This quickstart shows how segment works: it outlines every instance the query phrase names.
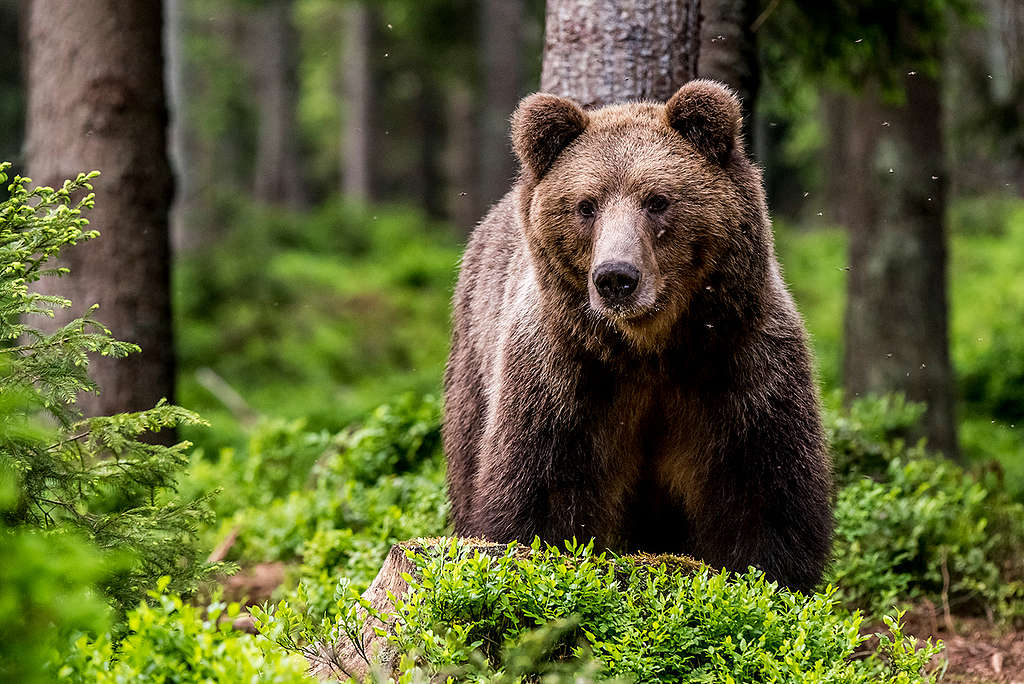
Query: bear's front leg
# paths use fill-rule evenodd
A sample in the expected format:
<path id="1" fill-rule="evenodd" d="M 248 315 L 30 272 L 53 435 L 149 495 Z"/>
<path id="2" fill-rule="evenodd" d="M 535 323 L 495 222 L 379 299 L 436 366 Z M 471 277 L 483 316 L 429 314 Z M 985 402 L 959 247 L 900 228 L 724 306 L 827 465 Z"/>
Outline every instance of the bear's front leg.
<path id="1" fill-rule="evenodd" d="M 472 514 L 456 531 L 459 535 L 476 536 L 499 542 L 518 541 L 528 543 L 536 536 L 549 543 L 558 544 L 574 537 L 581 541 L 593 537 L 601 538 L 605 531 L 596 528 L 595 491 L 599 491 L 604 467 L 593 448 L 593 437 L 587 429 L 588 408 L 577 402 L 577 386 L 580 380 L 571 363 L 563 363 L 555 369 L 535 359 L 517 358 L 514 352 L 506 359 L 498 391 L 491 398 L 484 434 L 479 448 L 472 500 Z M 528 346 L 522 346 L 518 355 L 525 356 Z"/>
<path id="2" fill-rule="evenodd" d="M 753 419 L 743 425 L 736 421 L 722 421 L 732 429 L 720 437 L 719 465 L 709 471 L 697 520 L 699 524 L 695 554 L 710 563 L 742 573 L 751 565 L 764 571 L 768 578 L 793 589 L 811 592 L 820 581 L 830 553 L 833 523 L 831 503 L 831 468 L 813 396 L 809 391 L 768 395 L 769 410 L 747 401 L 748 413 Z"/>

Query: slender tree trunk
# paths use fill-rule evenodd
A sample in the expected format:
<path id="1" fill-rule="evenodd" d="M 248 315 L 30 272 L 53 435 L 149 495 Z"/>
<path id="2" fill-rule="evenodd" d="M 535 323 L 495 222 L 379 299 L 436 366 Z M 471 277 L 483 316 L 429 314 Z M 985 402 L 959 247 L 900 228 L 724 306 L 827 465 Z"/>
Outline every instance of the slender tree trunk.
<path id="1" fill-rule="evenodd" d="M 742 100 L 744 119 L 744 133 L 747 140 L 746 150 L 754 150 L 753 127 L 756 99 L 760 84 L 760 73 L 756 40 L 753 26 L 758 14 L 758 3 L 754 0 L 702 0 L 701 41 L 698 70 L 700 76 L 721 81 L 733 88 Z"/>
<path id="2" fill-rule="evenodd" d="M 508 128 L 509 118 L 521 96 L 522 32 L 525 10 L 523 0 L 484 0 L 481 17 L 481 47 L 484 71 L 483 77 L 484 91 L 481 132 L 479 182 L 479 209 L 484 209 L 503 196 L 513 181 L 516 168 L 509 141 Z"/>
<path id="3" fill-rule="evenodd" d="M 863 199 L 853 205 L 849 235 L 849 265 L 845 327 L 844 383 L 849 399 L 869 393 L 903 391 L 909 399 L 928 403 L 923 432 L 931 446 L 951 457 L 957 456 L 953 376 L 949 355 L 946 279 L 946 234 L 944 222 L 946 173 L 942 140 L 939 86 L 934 79 L 919 74 L 905 76 L 906 103 L 901 106 L 883 104 L 873 90 L 865 93 L 865 109 L 854 113 L 851 135 L 861 142 L 852 148 L 851 181 Z"/>
<path id="4" fill-rule="evenodd" d="M 36 183 L 54 186 L 84 170 L 99 169 L 103 175 L 95 182 L 96 206 L 88 218 L 103 237 L 68 250 L 63 263 L 71 269 L 70 277 L 40 285 L 40 290 L 69 295 L 74 303 L 73 315 L 79 315 L 93 303 L 100 303 L 99 316 L 118 338 L 140 344 L 142 352 L 120 360 L 96 359 L 91 370 L 103 394 L 83 397 L 83 408 L 89 415 L 150 408 L 162 397 L 173 398 L 174 365 L 169 296 L 168 214 L 173 188 L 166 147 L 167 111 L 164 97 L 161 3 L 154 0 L 119 2 L 108 0 L 34 0 L 28 7 L 26 44 L 28 84 L 27 145 L 28 172 Z M 54 325 L 65 323 L 71 316 L 60 311 Z"/>
<path id="5" fill-rule="evenodd" d="M 416 172 L 416 183 L 421 205 L 429 216 L 436 218 L 447 218 L 447 210 L 442 194 L 443 181 L 442 160 L 446 133 L 441 93 L 442 86 L 434 82 L 429 73 L 421 73 L 422 80 L 415 102 L 416 119 L 419 129 L 419 157 Z"/>
<path id="6" fill-rule="evenodd" d="M 169 154 L 175 180 L 176 192 L 170 215 L 170 236 L 172 253 L 190 249 L 200 241 L 199 231 L 191 230 L 189 215 L 193 210 L 197 189 L 197 185 L 190 151 L 195 142 L 191 140 L 185 103 L 185 93 L 191 89 L 187 73 L 184 47 L 186 14 L 183 0 L 165 0 L 164 5 L 165 26 L 164 31 L 166 50 L 165 78 L 170 115 L 169 142 Z"/>
<path id="7" fill-rule="evenodd" d="M 343 116 L 341 186 L 342 193 L 350 198 L 365 202 L 373 198 L 373 180 L 371 154 L 371 142 L 373 138 L 373 88 L 370 57 L 374 27 L 372 10 L 364 4 L 354 2 L 345 7 L 344 22 L 344 44 L 342 69 L 345 112 Z"/>
<path id="8" fill-rule="evenodd" d="M 488 181 L 480 176 L 481 156 L 488 154 L 482 150 L 489 145 L 494 148 L 494 141 L 485 139 L 483 143 L 479 140 L 480 127 L 476 122 L 477 109 L 474 105 L 474 95 L 468 84 L 454 82 L 450 87 L 447 110 L 449 138 L 448 165 L 450 173 L 448 212 L 457 227 L 467 236 L 486 209 L 481 205 L 479 188 Z M 498 136 L 499 140 L 508 140 L 507 134 L 490 133 Z M 510 177 L 506 182 L 506 191 L 511 184 Z"/>
<path id="9" fill-rule="evenodd" d="M 295 107 L 298 100 L 296 38 L 291 16 L 292 0 L 273 0 L 257 10 L 253 17 L 248 54 L 252 56 L 249 62 L 254 68 L 252 74 L 259 116 L 259 126 L 253 184 L 254 198 L 267 203 L 297 207 L 306 204 L 305 188 L 302 178 Z"/>
<path id="10" fill-rule="evenodd" d="M 700 44 L 700 0 L 548 0 L 541 89 L 554 94 L 571 97 L 585 106 L 596 106 L 636 99 L 666 100 L 682 85 L 696 76 Z"/>

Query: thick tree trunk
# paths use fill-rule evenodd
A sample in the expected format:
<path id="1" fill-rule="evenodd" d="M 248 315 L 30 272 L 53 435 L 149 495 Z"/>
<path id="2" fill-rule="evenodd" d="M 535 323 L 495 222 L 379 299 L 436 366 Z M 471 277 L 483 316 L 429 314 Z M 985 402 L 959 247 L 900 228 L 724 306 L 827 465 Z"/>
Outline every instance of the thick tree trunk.
<path id="1" fill-rule="evenodd" d="M 521 96 L 522 30 L 525 9 L 523 0 L 484 0 L 481 17 L 481 50 L 483 57 L 483 74 L 484 96 L 481 131 L 479 182 L 479 201 L 483 210 L 505 195 L 514 178 L 516 168 L 508 136 L 509 118 Z"/>
<path id="2" fill-rule="evenodd" d="M 946 280 L 946 234 L 944 222 L 946 174 L 942 140 L 939 86 L 935 80 L 919 74 L 905 76 L 906 103 L 901 106 L 883 105 L 872 91 L 865 94 L 867 109 L 857 113 L 850 133 L 863 144 L 853 147 L 850 181 L 864 199 L 850 211 L 848 294 L 845 324 L 844 383 L 849 399 L 869 393 L 903 391 L 909 399 L 928 403 L 924 432 L 931 446 L 951 457 L 957 456 L 953 376 L 949 355 Z"/>
<path id="3" fill-rule="evenodd" d="M 747 140 L 746 150 L 753 150 L 753 128 L 755 105 L 760 83 L 760 73 L 755 34 L 752 28 L 757 18 L 758 4 L 755 0 L 702 0 L 701 40 L 698 70 L 700 76 L 721 81 L 733 88 L 741 99 L 744 117 L 744 133 Z"/>
<path id="4" fill-rule="evenodd" d="M 296 39 L 291 16 L 292 0 L 273 0 L 257 10 L 252 19 L 248 51 L 259 116 L 259 126 L 253 182 L 253 191 L 256 199 L 267 203 L 297 207 L 305 204 L 306 199 L 299 158 L 298 133 L 295 108 L 298 98 Z"/>
<path id="5" fill-rule="evenodd" d="M 67 250 L 63 263 L 71 269 L 70 277 L 41 284 L 39 290 L 67 295 L 75 302 L 71 314 L 58 311 L 57 326 L 99 302 L 98 316 L 118 338 L 140 344 L 142 352 L 121 360 L 95 359 L 91 371 L 103 391 L 101 395 L 83 397 L 83 408 L 89 415 L 150 408 L 162 397 L 173 398 L 174 366 L 169 294 L 168 212 L 173 188 L 166 147 L 167 111 L 164 97 L 161 3 L 154 0 L 119 2 L 108 0 L 34 0 L 28 7 L 26 52 L 28 81 L 27 148 L 28 173 L 36 183 L 54 186 L 84 170 L 99 169 L 103 174 L 96 182 L 96 207 L 90 214 L 91 226 L 101 232 L 102 238 Z"/>
<path id="6" fill-rule="evenodd" d="M 374 27 L 373 14 L 369 7 L 361 3 L 351 3 L 345 8 L 344 21 L 344 44 L 342 70 L 345 113 L 343 118 L 342 147 L 341 189 L 343 194 L 355 200 L 364 202 L 373 198 L 372 179 L 371 142 L 373 138 L 373 87 L 370 56 Z"/>
<path id="7" fill-rule="evenodd" d="M 682 85 L 696 76 L 700 43 L 700 0 L 548 0 L 541 90 L 572 98 L 586 106 L 599 106 L 628 100 L 645 99 L 665 101 Z"/>

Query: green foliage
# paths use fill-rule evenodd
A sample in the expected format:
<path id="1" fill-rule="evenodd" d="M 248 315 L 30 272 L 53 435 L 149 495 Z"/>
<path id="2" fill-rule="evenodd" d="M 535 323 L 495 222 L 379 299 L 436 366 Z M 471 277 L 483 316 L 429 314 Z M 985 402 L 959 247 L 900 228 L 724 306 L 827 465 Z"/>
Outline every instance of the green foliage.
<path id="1" fill-rule="evenodd" d="M 488 553 L 461 547 L 454 540 L 409 553 L 417 572 L 405 577 L 411 590 L 395 602 L 395 614 L 374 615 L 371 607 L 342 584 L 335 619 L 311 620 L 286 601 L 256 612 L 258 629 L 286 648 L 302 651 L 310 644 L 359 635 L 361 611 L 370 611 L 370 619 L 394 626 L 386 638 L 404 655 L 403 668 L 420 667 L 430 675 L 479 682 L 532 680 L 541 675 L 583 671 L 589 681 L 745 682 L 750 681 L 807 682 L 910 682 L 933 681 L 919 672 L 938 649 L 928 643 L 920 652 L 902 635 L 896 622 L 885 645 L 887 662 L 877 656 L 862 661 L 849 658 L 866 638 L 859 633 L 860 617 L 838 610 L 832 591 L 807 597 L 778 588 L 753 570 L 744 575 L 668 565 L 656 558 L 644 561 L 595 555 L 590 546 L 572 546 L 565 552 L 535 543 L 528 555 L 514 545 Z"/>
<path id="2" fill-rule="evenodd" d="M 907 402 L 902 395 L 887 395 L 882 397 L 871 397 L 854 401 L 847 410 L 827 409 L 825 421 L 837 482 L 842 486 L 856 483 L 864 477 L 883 478 L 892 462 L 898 458 L 906 456 L 917 458 L 925 456 L 923 445 L 918 444 L 908 449 L 904 438 L 918 425 L 926 407 L 919 403 Z M 840 403 L 837 395 L 830 403 L 836 405 Z"/>
<path id="3" fill-rule="evenodd" d="M 240 615 L 240 604 L 215 601 L 204 609 L 185 602 L 177 595 L 164 593 L 167 584 L 166 577 L 150 595 L 151 604 L 144 602 L 127 614 L 128 634 L 122 640 L 107 634 L 96 639 L 80 636 L 61 658 L 51 666 L 54 671 L 50 680 L 94 684 L 112 684 L 132 681 L 189 683 L 222 682 L 274 682 L 283 684 L 309 682 L 305 660 L 276 648 L 265 639 L 234 631 L 230 623 Z"/>
<path id="4" fill-rule="evenodd" d="M 962 210 L 954 203 L 950 215 L 960 222 L 967 213 L 1003 218 L 1001 223 L 960 230 L 951 235 L 950 328 L 951 353 L 956 371 L 965 421 L 961 425 L 961 440 L 964 453 L 972 463 L 982 464 L 996 459 L 1006 474 L 1006 488 L 1019 500 L 1024 502 L 1024 418 L 1021 407 L 1024 403 L 1024 329 L 1014 323 L 1024 318 L 1024 226 L 1024 206 L 1019 202 L 1000 202 L 1003 206 L 999 211 L 974 208 Z M 811 333 L 820 379 L 828 398 L 840 385 L 846 254 L 846 242 L 842 231 L 834 229 L 797 232 L 784 224 L 777 226 L 777 245 L 787 282 Z"/>
<path id="5" fill-rule="evenodd" d="M 831 581 L 840 587 L 842 598 L 848 605 L 860 607 L 878 615 L 894 606 L 926 600 L 959 614 L 983 611 L 1005 620 L 1024 617 L 1024 506 L 1012 502 L 995 481 L 981 482 L 949 461 L 926 458 L 906 458 L 898 447 L 890 447 L 893 458 L 880 482 L 865 477 L 839 490 L 836 506 L 837 529 Z"/>
<path id="6" fill-rule="evenodd" d="M 857 88 L 872 80 L 892 88 L 901 82 L 906 69 L 936 72 L 941 49 L 953 16 L 974 17 L 974 4 L 969 0 L 905 0 L 897 4 L 883 0 L 844 0 L 839 2 L 821 3 L 814 0 L 796 0 L 788 3 L 775 3 L 766 17 L 762 54 L 767 69 L 797 60 L 806 75 L 824 75 L 837 83 Z"/>
<path id="7" fill-rule="evenodd" d="M 62 639 L 79 630 L 103 630 L 108 622 L 108 611 L 105 603 L 93 590 L 94 585 L 109 574 L 109 570 L 87 543 L 72 534 L 53 533 L 42 534 L 35 530 L 0 528 L 0 601 L 0 680 L 29 684 L 52 681 L 42 670 L 52 648 Z M 0 467 L 0 513 L 7 511 L 17 498 L 17 483 L 10 470 Z M 11 423 L 0 420 L 0 432 L 10 433 Z"/>
<path id="8" fill-rule="evenodd" d="M 334 202 L 309 215 L 239 205 L 228 222 L 236 227 L 222 243 L 186 259 L 176 267 L 176 283 L 182 401 L 215 418 L 221 443 L 240 443 L 240 434 L 230 435 L 222 431 L 235 420 L 224 413 L 219 399 L 197 383 L 196 371 L 208 366 L 239 391 L 256 411 L 291 419 L 304 418 L 311 429 L 335 431 L 392 397 L 411 390 L 421 393 L 437 391 L 449 340 L 445 327 L 458 253 L 454 240 L 414 211 L 383 208 L 363 209 Z M 210 445 L 213 439 L 195 434 L 200 443 Z"/>
<path id="9" fill-rule="evenodd" d="M 74 401 L 79 393 L 98 389 L 88 375 L 88 353 L 119 357 L 136 349 L 135 345 L 119 342 L 90 313 L 50 333 L 36 328 L 34 322 L 71 302 L 59 296 L 43 295 L 29 289 L 39 278 L 63 273 L 47 264 L 66 245 L 97 237 L 80 213 L 93 204 L 89 181 L 96 174 L 83 174 L 58 189 L 28 187 L 29 180 L 16 176 L 9 187 L 10 198 L 0 205 L 0 357 L 0 407 L 5 428 L 0 430 L 0 471 L 12 473 L 18 484 L 15 499 L 0 514 L 2 524 L 23 531 L 38 530 L 58 548 L 75 549 L 73 541 L 60 541 L 61 536 L 84 537 L 109 558 L 126 555 L 124 562 L 109 566 L 101 584 L 108 597 L 122 610 L 138 601 L 162 574 L 170 576 L 176 591 L 187 591 L 216 568 L 203 562 L 197 543 L 198 526 L 210 518 L 205 496 L 187 502 L 172 496 L 176 479 L 187 464 L 187 441 L 171 446 L 142 442 L 143 435 L 180 425 L 202 424 L 196 414 L 162 402 L 145 412 L 82 419 Z M 0 165 L 0 182 L 6 182 L 5 165 Z"/>
<path id="10" fill-rule="evenodd" d="M 447 510 L 440 445 L 440 412 L 437 399 L 406 395 L 373 411 L 362 422 L 335 434 L 305 431 L 296 423 L 256 430 L 248 451 L 225 450 L 216 465 L 197 457 L 192 461 L 190 485 L 200 490 L 218 482 L 227 489 L 218 507 L 224 518 L 219 531 L 220 536 L 235 528 L 238 534 L 231 557 L 243 563 L 302 559 L 292 572 L 291 581 L 305 583 L 312 602 L 324 609 L 330 607 L 338 572 L 364 588 L 374 576 L 392 544 L 412 537 L 444 533 Z M 268 487 L 285 480 L 303 486 L 269 496 Z M 301 458 L 288 459 L 298 452 Z"/>
<path id="11" fill-rule="evenodd" d="M 954 351 L 962 394 L 972 412 L 1010 423 L 1024 423 L 1024 331 L 1018 323 L 1024 316 L 1024 280 L 1020 266 L 1024 261 L 1024 202 L 1003 202 L 1001 208 L 978 209 L 976 200 L 973 212 L 987 211 L 992 217 L 983 223 L 988 228 L 953 235 L 952 268 L 963 275 L 954 285 L 952 292 L 954 315 L 953 319 Z"/>

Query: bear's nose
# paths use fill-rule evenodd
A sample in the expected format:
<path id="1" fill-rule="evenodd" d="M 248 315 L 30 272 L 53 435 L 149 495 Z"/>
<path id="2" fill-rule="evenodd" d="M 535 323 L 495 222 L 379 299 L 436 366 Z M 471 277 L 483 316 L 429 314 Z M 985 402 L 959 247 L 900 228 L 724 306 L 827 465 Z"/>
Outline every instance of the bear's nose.
<path id="1" fill-rule="evenodd" d="M 603 263 L 594 270 L 593 281 L 600 296 L 608 303 L 621 303 L 633 294 L 637 288 L 641 275 L 637 268 L 627 262 L 617 261 Z"/>

